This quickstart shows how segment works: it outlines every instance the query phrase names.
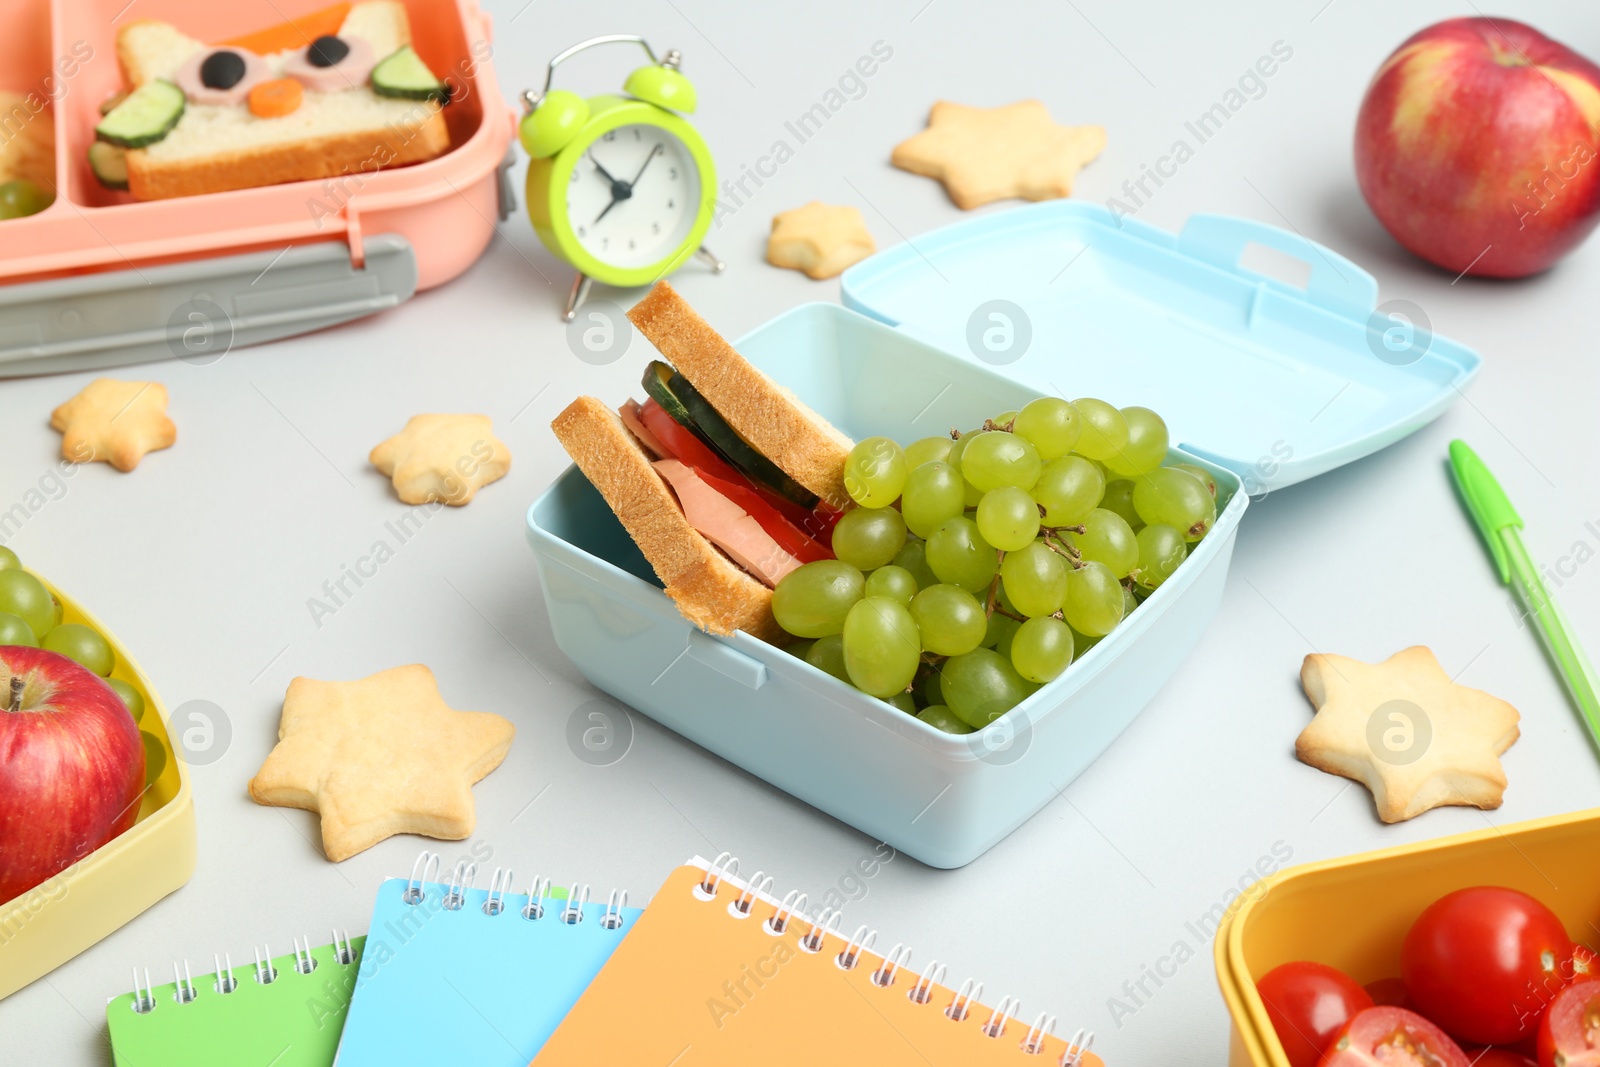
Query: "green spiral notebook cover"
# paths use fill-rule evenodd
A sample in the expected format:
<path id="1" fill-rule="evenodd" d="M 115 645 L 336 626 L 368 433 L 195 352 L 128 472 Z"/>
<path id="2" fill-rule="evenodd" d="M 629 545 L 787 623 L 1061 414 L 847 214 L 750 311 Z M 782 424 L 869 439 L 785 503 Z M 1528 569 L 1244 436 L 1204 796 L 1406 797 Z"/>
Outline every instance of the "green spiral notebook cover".
<path id="1" fill-rule="evenodd" d="M 136 991 L 112 998 L 106 1009 L 115 1067 L 331 1067 L 338 1047 L 350 999 L 357 982 L 364 936 L 243 965 L 150 988 L 135 975 Z M 222 992 L 221 974 L 229 976 L 232 991 Z M 268 964 L 275 977 L 264 983 Z"/>

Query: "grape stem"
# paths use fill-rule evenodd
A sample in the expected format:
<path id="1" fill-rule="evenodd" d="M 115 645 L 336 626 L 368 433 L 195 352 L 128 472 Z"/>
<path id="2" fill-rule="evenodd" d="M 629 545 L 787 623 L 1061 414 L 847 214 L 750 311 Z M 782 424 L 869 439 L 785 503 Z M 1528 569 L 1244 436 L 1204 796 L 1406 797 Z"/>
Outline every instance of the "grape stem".
<path id="1" fill-rule="evenodd" d="M 10 680 L 9 691 L 9 704 L 6 710 L 11 713 L 17 713 L 21 711 L 23 694 L 26 684 L 25 679 L 19 675 L 13 675 Z"/>
<path id="2" fill-rule="evenodd" d="M 1014 432 L 1015 418 L 1003 424 L 996 423 L 993 419 L 986 419 L 982 427 L 985 432 Z"/>

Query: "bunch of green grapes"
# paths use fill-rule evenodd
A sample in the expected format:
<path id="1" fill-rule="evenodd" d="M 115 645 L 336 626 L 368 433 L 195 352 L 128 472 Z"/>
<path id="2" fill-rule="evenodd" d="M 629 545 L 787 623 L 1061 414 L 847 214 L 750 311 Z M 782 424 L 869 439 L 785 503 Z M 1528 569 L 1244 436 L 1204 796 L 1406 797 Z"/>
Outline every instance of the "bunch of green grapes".
<path id="1" fill-rule="evenodd" d="M 1216 521 L 1216 483 L 1208 471 L 1190 464 L 1165 465 L 1170 440 L 1164 420 L 1146 407 L 1116 408 L 1101 400 L 1042 397 L 968 432 L 925 438 L 904 447 L 882 436 L 857 443 L 846 460 L 844 483 L 856 506 L 842 515 L 831 536 L 835 559 L 804 564 L 778 582 L 771 607 L 779 624 L 798 639 L 789 650 L 820 669 L 949 733 L 969 733 L 984 727 L 1067 669 L 1075 659 L 1112 631 L 1173 573 Z"/>
<path id="2" fill-rule="evenodd" d="M 8 548 L 0 545 L 0 646 L 41 647 L 72 659 L 104 678 L 128 707 L 136 720 L 142 716 L 144 703 L 139 691 L 123 680 L 109 677 L 115 666 L 115 654 L 105 637 L 87 625 L 63 622 L 63 605 L 40 580 L 23 568 L 17 555 Z"/>

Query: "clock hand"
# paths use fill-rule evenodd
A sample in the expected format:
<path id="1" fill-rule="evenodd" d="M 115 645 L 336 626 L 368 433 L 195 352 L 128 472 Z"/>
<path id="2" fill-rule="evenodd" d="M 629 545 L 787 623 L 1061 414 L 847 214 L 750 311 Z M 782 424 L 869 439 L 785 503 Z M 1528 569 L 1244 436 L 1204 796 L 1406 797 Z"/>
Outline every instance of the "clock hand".
<path id="1" fill-rule="evenodd" d="M 658 142 L 652 149 L 632 181 L 629 184 L 630 190 L 640 179 L 654 157 L 662 152 L 662 145 Z"/>
<path id="2" fill-rule="evenodd" d="M 595 167 L 598 172 L 605 180 L 614 185 L 616 180 L 598 161 L 592 154 L 592 150 L 586 154 Z"/>

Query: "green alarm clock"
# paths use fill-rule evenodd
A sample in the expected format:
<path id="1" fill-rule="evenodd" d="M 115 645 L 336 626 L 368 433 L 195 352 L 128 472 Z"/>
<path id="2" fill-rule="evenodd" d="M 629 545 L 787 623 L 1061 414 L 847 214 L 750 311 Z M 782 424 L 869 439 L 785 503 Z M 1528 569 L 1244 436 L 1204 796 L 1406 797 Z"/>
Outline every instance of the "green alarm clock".
<path id="1" fill-rule="evenodd" d="M 525 93 L 520 138 L 530 157 L 526 186 L 529 215 L 542 244 L 577 269 L 563 318 L 571 322 L 593 279 L 621 288 L 650 284 L 679 268 L 690 256 L 699 255 L 718 273 L 726 266 L 702 246 L 715 206 L 715 166 L 704 140 L 683 115 L 694 112 L 697 93 L 679 69 L 680 54 L 674 49 L 659 59 L 642 36 L 607 35 L 580 42 L 551 59 L 543 91 Z M 622 95 L 600 95 L 586 99 L 570 91 L 550 89 L 556 67 L 586 49 L 615 42 L 640 45 L 652 61 L 627 77 Z"/>

